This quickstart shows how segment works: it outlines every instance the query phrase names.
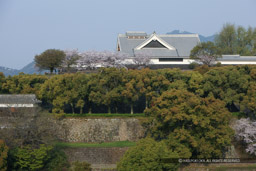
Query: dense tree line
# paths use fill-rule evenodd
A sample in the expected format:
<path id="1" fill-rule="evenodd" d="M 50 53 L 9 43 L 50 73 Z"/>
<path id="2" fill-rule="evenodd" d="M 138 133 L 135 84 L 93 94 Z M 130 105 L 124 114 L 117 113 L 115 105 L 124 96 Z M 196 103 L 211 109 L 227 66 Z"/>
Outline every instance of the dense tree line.
<path id="1" fill-rule="evenodd" d="M 178 69 L 170 69 L 152 70 L 148 69 L 136 70 L 131 70 L 112 68 L 107 68 L 101 69 L 96 73 L 87 74 L 81 73 L 49 76 L 39 75 L 30 75 L 22 74 L 11 77 L 4 77 L 3 73 L 0 76 L 0 92 L 3 94 L 25 94 L 34 93 L 42 101 L 44 106 L 48 107 L 51 112 L 58 113 L 100 113 L 111 113 L 115 112 L 122 113 L 142 113 L 147 107 L 152 107 L 154 100 L 167 91 L 182 90 L 190 92 L 202 98 L 211 97 L 224 101 L 226 107 L 231 111 L 241 110 L 253 114 L 256 110 L 255 105 L 256 67 L 244 65 L 242 66 L 210 67 L 202 66 L 195 69 L 195 71 L 182 71 Z"/>

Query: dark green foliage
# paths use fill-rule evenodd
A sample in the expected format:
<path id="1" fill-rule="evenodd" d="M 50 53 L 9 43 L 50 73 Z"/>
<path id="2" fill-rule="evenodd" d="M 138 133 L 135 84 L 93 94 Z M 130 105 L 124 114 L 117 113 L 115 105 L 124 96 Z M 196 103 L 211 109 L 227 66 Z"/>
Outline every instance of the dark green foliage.
<path id="1" fill-rule="evenodd" d="M 35 66 L 42 70 L 50 70 L 51 73 L 57 68 L 61 66 L 62 63 L 65 58 L 66 55 L 65 54 L 63 51 L 55 49 L 49 49 L 38 55 L 36 55 L 34 59 L 35 63 Z"/>
<path id="2" fill-rule="evenodd" d="M 8 151 L 9 149 L 6 145 L 3 140 L 0 139 L 0 171 L 6 171 L 7 169 L 7 163 Z"/>
<path id="3" fill-rule="evenodd" d="M 189 64 L 189 69 L 194 69 L 199 66 L 199 64 L 195 62 L 193 62 Z"/>
<path id="4" fill-rule="evenodd" d="M 50 158 L 46 164 L 45 166 L 46 170 L 57 171 L 62 171 L 66 169 L 67 170 L 70 166 L 65 153 L 62 150 L 62 149 L 55 146 L 51 152 L 50 154 Z"/>
<path id="5" fill-rule="evenodd" d="M 81 162 L 75 161 L 77 162 L 73 162 L 72 165 L 71 171 L 91 171 L 92 169 L 91 170 L 91 165 L 89 163 L 85 162 Z"/>
<path id="6" fill-rule="evenodd" d="M 145 111 L 147 115 L 155 117 L 149 122 L 152 136 L 159 140 L 168 138 L 169 144 L 173 151 L 184 148 L 179 151 L 183 153 L 186 151 L 185 157 L 210 158 L 220 158 L 225 150 L 231 143 L 231 138 L 233 134 L 232 130 L 229 126 L 229 122 L 231 118 L 231 115 L 225 107 L 225 103 L 212 97 L 206 98 L 202 98 L 185 90 L 178 90 L 172 89 L 165 92 L 153 102 L 154 106 Z M 182 144 L 182 147 L 178 148 L 177 149 L 177 144 Z M 178 154 L 182 156 L 185 154 Z"/>
<path id="7" fill-rule="evenodd" d="M 139 141 L 136 146 L 131 148 L 126 152 L 121 160 L 118 164 L 117 166 L 117 170 L 124 171 L 132 171 L 130 170 L 137 171 L 144 171 L 153 170 L 158 171 L 167 170 L 165 171 L 177 170 L 179 166 L 179 163 L 173 163 L 163 162 L 163 159 L 170 159 L 174 158 L 176 159 L 180 157 L 176 153 L 171 150 L 168 149 L 167 145 L 163 142 L 157 142 L 154 140 L 150 138 L 146 138 Z"/>

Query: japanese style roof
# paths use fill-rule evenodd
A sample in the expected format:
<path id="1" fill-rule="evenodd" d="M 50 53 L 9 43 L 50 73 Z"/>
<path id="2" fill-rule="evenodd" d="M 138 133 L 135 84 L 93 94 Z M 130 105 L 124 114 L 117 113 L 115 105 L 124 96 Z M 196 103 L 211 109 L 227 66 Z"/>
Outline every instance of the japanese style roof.
<path id="1" fill-rule="evenodd" d="M 35 95 L 33 94 L 20 94 L 18 95 L 0 95 L 0 104 L 35 104 L 40 103 L 39 99 L 38 101 Z"/>
<path id="2" fill-rule="evenodd" d="M 168 58 L 172 57 L 179 58 L 189 58 L 190 54 L 190 52 L 200 41 L 198 34 L 177 34 L 159 35 L 155 33 L 148 35 L 144 32 L 128 32 L 125 34 L 119 34 L 118 36 L 117 47 L 121 52 L 126 53 L 133 57 L 138 54 L 145 54 L 153 58 L 160 58 L 158 57 L 164 58 Z"/>
<path id="3" fill-rule="evenodd" d="M 256 61 L 256 56 L 247 56 L 233 55 L 222 55 L 222 58 L 218 58 L 218 61 Z"/>

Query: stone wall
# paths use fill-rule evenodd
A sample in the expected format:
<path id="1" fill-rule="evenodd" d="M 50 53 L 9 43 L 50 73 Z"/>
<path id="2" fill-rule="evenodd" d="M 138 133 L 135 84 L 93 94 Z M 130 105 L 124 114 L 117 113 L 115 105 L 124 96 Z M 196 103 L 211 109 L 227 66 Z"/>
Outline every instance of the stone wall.
<path id="1" fill-rule="evenodd" d="M 68 159 L 70 162 L 77 161 L 83 162 L 85 161 L 91 164 L 115 164 L 120 161 L 121 158 L 128 149 L 128 147 L 118 148 L 120 147 L 112 147 L 110 148 L 66 148 L 64 151 L 68 157 Z"/>
<path id="2" fill-rule="evenodd" d="M 101 142 L 122 141 L 136 141 L 144 137 L 145 132 L 138 119 L 134 118 L 100 118 L 96 119 L 76 118 L 66 118 L 58 122 L 58 127 L 57 132 L 58 130 L 57 138 L 62 141 L 67 142 Z"/>
<path id="3" fill-rule="evenodd" d="M 0 108 L 0 139 L 3 139 L 11 143 L 13 139 L 18 139 L 22 141 L 19 144 L 25 141 L 29 141 L 33 137 L 35 141 L 37 138 L 42 142 L 46 142 L 53 139 L 65 142 L 91 142 L 89 143 L 98 142 L 126 141 L 136 141 L 144 137 L 145 133 L 144 129 L 141 125 L 139 120 L 135 118 L 76 118 L 71 118 L 57 119 L 46 113 L 39 111 L 41 109 L 31 108 Z"/>

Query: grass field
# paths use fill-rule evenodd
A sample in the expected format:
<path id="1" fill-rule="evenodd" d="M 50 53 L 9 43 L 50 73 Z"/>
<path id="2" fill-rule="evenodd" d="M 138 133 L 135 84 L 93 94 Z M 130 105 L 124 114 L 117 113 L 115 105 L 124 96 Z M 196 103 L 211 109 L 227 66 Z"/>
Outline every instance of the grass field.
<path id="1" fill-rule="evenodd" d="M 119 141 L 115 142 L 111 142 L 97 143 L 68 143 L 60 142 L 56 143 L 56 146 L 64 148 L 66 147 L 73 148 L 86 148 L 95 147 L 93 148 L 100 147 L 131 147 L 136 145 L 136 142 L 124 141 Z"/>

